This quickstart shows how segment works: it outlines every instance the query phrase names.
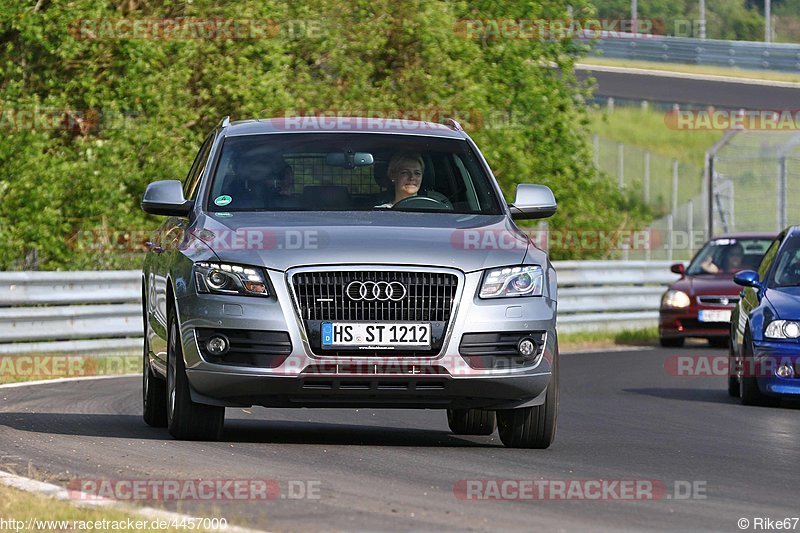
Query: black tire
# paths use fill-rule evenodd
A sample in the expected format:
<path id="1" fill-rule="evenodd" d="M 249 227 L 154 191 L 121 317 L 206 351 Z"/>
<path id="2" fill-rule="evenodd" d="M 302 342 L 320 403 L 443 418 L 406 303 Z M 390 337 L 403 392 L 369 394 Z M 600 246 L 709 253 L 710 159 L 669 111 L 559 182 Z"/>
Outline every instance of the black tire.
<path id="1" fill-rule="evenodd" d="M 491 435 L 496 428 L 496 417 L 494 411 L 478 409 L 447 409 L 447 416 L 448 424 L 452 432 L 458 435 Z"/>
<path id="2" fill-rule="evenodd" d="M 166 402 L 169 433 L 175 438 L 181 440 L 192 440 L 215 441 L 221 438 L 224 425 L 225 408 L 221 407 L 195 403 L 191 399 L 190 390 L 183 357 L 181 343 L 178 337 L 178 326 L 174 311 L 169 316 L 167 388 Z"/>
<path id="3" fill-rule="evenodd" d="M 740 394 L 740 386 L 739 379 L 735 372 L 735 363 L 737 359 L 735 351 L 736 345 L 737 344 L 732 341 L 733 337 L 732 335 L 729 340 L 729 359 L 728 392 L 729 396 L 738 398 Z"/>
<path id="4" fill-rule="evenodd" d="M 685 342 L 685 337 L 660 337 L 660 343 L 662 347 L 680 347 L 684 346 Z"/>
<path id="5" fill-rule="evenodd" d="M 720 348 L 727 348 L 729 345 L 729 337 L 711 337 L 707 339 L 710 345 L 710 346 Z"/>
<path id="6" fill-rule="evenodd" d="M 553 369 L 550 383 L 547 388 L 545 402 L 539 406 L 496 411 L 497 425 L 501 442 L 507 447 L 514 448 L 529 448 L 544 449 L 549 447 L 554 440 L 556 432 L 559 397 L 558 363 L 559 357 L 556 349 L 553 362 Z"/>
<path id="7" fill-rule="evenodd" d="M 149 347 L 147 339 L 147 332 L 145 332 L 143 355 L 143 417 L 145 422 L 152 427 L 167 427 L 167 389 L 165 380 L 161 379 L 154 374 L 150 366 L 149 357 Z"/>
<path id="8" fill-rule="evenodd" d="M 756 373 L 753 361 L 753 352 L 752 343 L 749 337 L 749 332 L 745 332 L 742 350 L 742 370 L 743 374 L 739 380 L 739 396 L 743 405 L 773 407 L 780 404 L 780 398 L 766 395 L 759 389 L 756 377 L 748 374 Z"/>
<path id="9" fill-rule="evenodd" d="M 740 396 L 740 384 L 738 378 L 735 376 L 728 376 L 728 395 L 735 398 Z"/>

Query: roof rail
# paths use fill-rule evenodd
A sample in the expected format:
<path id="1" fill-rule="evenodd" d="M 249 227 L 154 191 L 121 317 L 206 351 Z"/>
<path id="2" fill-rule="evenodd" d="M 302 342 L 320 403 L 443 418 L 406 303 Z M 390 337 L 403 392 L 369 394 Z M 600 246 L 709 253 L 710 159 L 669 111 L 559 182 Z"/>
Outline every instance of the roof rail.
<path id="1" fill-rule="evenodd" d="M 464 131 L 462 127 L 459 122 L 452 118 L 447 118 L 446 120 L 449 127 L 455 131 Z"/>
<path id="2" fill-rule="evenodd" d="M 218 125 L 218 127 L 224 128 L 225 127 L 229 126 L 231 121 L 230 120 L 230 116 L 224 116 Z"/>

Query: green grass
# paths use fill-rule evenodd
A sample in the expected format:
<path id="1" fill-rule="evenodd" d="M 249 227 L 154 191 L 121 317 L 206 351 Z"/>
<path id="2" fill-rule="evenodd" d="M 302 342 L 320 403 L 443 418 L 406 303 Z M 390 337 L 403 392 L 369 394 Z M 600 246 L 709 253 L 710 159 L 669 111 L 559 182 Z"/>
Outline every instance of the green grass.
<path id="1" fill-rule="evenodd" d="M 152 519 L 146 518 L 120 511 L 105 509 L 77 507 L 68 502 L 51 499 L 41 495 L 28 493 L 0 485 L 0 517 L 7 521 L 11 519 L 25 523 L 19 531 L 56 531 L 55 527 L 46 528 L 47 524 L 38 524 L 32 523 L 32 529 L 26 529 L 28 519 L 43 521 L 70 521 L 69 527 L 78 526 L 74 529 L 65 529 L 65 531 L 81 531 L 80 526 L 75 521 L 85 523 L 91 521 L 95 531 L 128 531 L 151 532 L 176 532 L 185 530 L 175 528 L 163 529 L 153 528 Z M 108 524 L 108 528 L 96 527 L 98 521 L 102 520 L 113 521 L 117 524 Z M 127 528 L 128 519 L 133 521 L 134 528 Z M 16 531 L 12 528 L 7 527 L 2 531 Z M 137 521 L 144 527 L 136 529 Z M 194 531 L 203 531 L 201 528 Z"/>
<path id="2" fill-rule="evenodd" d="M 643 109 L 636 107 L 616 107 L 611 113 L 602 108 L 590 111 L 591 131 L 598 134 L 603 138 L 649 150 L 653 154 L 669 159 L 677 159 L 681 162 L 702 168 L 704 164 L 704 154 L 724 133 L 719 131 L 695 131 L 677 130 L 668 128 L 664 120 L 665 112 L 652 109 Z"/>
<path id="3" fill-rule="evenodd" d="M 652 345 L 658 342 L 658 331 L 656 327 L 650 328 L 631 330 L 624 330 L 615 332 L 609 331 L 595 331 L 564 333 L 559 334 L 559 347 L 560 351 L 575 351 L 581 349 L 611 347 L 618 345 Z"/>
<path id="4" fill-rule="evenodd" d="M 646 69 L 686 73 L 745 78 L 763 80 L 791 82 L 800 82 L 800 73 L 778 72 L 766 70 L 752 70 L 727 67 L 682 64 L 606 58 L 602 57 L 588 57 L 579 63 L 586 65 L 597 65 Z"/>
<path id="5" fill-rule="evenodd" d="M 626 189 L 639 198 L 644 198 L 644 155 L 646 151 L 650 153 L 650 192 L 647 202 L 657 217 L 670 212 L 672 203 L 672 161 L 678 160 L 678 204 L 701 194 L 705 153 L 722 136 L 723 132 L 674 130 L 667 127 L 664 119 L 665 111 L 660 110 L 617 106 L 612 112 L 604 108 L 590 110 L 590 131 L 599 136 L 599 167 L 613 180 L 618 180 L 618 143 L 624 144 L 624 182 Z"/>

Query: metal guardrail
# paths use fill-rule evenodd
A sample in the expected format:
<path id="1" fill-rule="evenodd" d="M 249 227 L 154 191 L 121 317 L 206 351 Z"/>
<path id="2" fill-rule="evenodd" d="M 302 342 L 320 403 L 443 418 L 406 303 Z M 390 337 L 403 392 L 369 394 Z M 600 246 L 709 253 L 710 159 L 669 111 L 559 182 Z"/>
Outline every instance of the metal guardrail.
<path id="1" fill-rule="evenodd" d="M 558 332 L 635 329 L 656 326 L 661 296 L 668 285 L 680 277 L 668 269 L 674 261 L 563 261 L 554 263 L 558 277 Z"/>
<path id="2" fill-rule="evenodd" d="M 0 272 L 0 354 L 64 352 L 81 353 L 120 353 L 141 349 L 142 324 L 140 271 L 117 271 L 113 272 Z M 669 269 L 670 261 L 566 261 L 555 263 L 559 285 L 559 332 L 646 327 L 656 325 L 659 301 L 665 286 L 678 278 Z"/>
<path id="3" fill-rule="evenodd" d="M 117 353 L 140 349 L 142 332 L 141 287 L 141 271 L 109 271 L 102 272 L 0 272 L 0 354 L 61 352 L 88 353 L 96 352 Z"/>
<path id="4" fill-rule="evenodd" d="M 594 52 L 600 52 L 603 57 L 621 59 L 733 67 L 748 69 L 785 71 L 800 72 L 800 45 L 794 44 L 720 40 L 662 36 L 650 36 L 636 38 L 633 34 L 623 34 L 620 39 L 598 39 L 594 45 Z"/>

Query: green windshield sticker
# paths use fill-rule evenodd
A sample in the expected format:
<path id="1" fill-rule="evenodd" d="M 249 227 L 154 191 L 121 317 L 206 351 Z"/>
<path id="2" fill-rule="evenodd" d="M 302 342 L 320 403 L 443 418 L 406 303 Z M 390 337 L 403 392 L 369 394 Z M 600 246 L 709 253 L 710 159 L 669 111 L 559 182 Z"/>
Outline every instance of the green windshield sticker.
<path id="1" fill-rule="evenodd" d="M 223 195 L 218 197 L 214 200 L 214 203 L 218 206 L 225 206 L 231 203 L 232 201 L 232 197 L 227 195 Z"/>

